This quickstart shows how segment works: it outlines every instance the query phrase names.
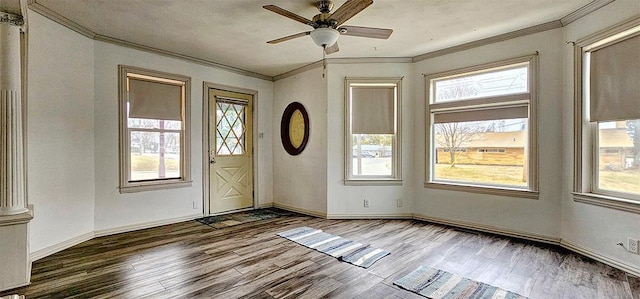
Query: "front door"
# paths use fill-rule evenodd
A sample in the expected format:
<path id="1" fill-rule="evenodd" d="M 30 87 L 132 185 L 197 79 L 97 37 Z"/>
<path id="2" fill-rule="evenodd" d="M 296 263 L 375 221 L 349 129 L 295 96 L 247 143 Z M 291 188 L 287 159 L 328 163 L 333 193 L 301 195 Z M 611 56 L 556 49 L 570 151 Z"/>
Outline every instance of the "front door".
<path id="1" fill-rule="evenodd" d="M 210 164 L 209 213 L 213 214 L 253 207 L 254 203 L 253 196 L 252 115 L 252 95 L 232 92 L 215 89 L 210 89 L 209 106 L 209 112 Z"/>

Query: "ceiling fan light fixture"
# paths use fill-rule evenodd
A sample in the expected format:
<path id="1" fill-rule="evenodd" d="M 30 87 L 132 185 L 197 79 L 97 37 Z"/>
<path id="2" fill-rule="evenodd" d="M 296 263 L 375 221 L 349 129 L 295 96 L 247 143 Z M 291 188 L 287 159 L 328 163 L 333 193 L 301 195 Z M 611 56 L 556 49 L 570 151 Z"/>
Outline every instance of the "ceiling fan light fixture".
<path id="1" fill-rule="evenodd" d="M 336 29 L 330 28 L 318 28 L 312 31 L 311 31 L 310 35 L 315 44 L 321 47 L 332 46 L 337 40 L 340 34 Z"/>

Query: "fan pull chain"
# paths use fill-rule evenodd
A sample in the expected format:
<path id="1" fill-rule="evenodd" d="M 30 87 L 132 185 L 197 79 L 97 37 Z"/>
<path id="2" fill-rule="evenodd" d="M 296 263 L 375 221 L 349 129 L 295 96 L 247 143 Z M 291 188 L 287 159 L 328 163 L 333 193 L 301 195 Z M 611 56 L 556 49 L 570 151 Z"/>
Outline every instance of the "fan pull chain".
<path id="1" fill-rule="evenodd" d="M 322 77 L 325 78 L 326 72 L 326 45 L 323 45 L 323 72 Z"/>

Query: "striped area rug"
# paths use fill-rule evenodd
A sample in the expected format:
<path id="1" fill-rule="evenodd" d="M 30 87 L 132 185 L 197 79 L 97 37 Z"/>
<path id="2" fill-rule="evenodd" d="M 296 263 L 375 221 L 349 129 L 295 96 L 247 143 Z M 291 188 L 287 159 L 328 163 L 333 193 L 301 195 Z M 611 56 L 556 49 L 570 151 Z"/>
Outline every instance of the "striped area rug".
<path id="1" fill-rule="evenodd" d="M 438 299 L 442 298 L 461 299 L 471 298 L 478 299 L 492 299 L 497 298 L 514 299 L 527 298 L 518 294 L 501 289 L 484 283 L 478 282 L 455 275 L 445 271 L 423 266 L 420 267 L 407 275 L 394 282 L 394 284 L 402 288 L 428 298 Z"/>
<path id="2" fill-rule="evenodd" d="M 391 253 L 384 250 L 371 247 L 367 244 L 360 243 L 327 233 L 321 230 L 308 227 L 300 227 L 279 233 L 277 235 L 285 238 L 307 247 L 324 253 L 343 261 L 360 267 L 367 268 L 374 264 L 378 260 Z"/>

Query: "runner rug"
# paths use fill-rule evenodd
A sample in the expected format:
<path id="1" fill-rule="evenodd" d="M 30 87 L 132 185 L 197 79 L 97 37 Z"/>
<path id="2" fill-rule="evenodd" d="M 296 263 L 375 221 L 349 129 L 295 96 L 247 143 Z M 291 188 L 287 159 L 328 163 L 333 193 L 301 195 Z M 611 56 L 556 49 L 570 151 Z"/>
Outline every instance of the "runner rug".
<path id="1" fill-rule="evenodd" d="M 299 227 L 279 233 L 277 235 L 307 247 L 324 253 L 343 261 L 360 267 L 367 268 L 374 264 L 378 260 L 391 253 L 381 249 L 374 248 L 367 244 L 360 243 L 327 233 L 321 230 L 308 227 Z"/>
<path id="2" fill-rule="evenodd" d="M 475 281 L 455 275 L 445 271 L 421 266 L 407 275 L 394 282 L 394 284 L 402 288 L 425 297 L 435 299 L 446 298 L 467 299 L 465 298 L 484 299 L 497 298 L 516 299 L 527 298 L 515 293 L 511 292 L 483 283 Z"/>

